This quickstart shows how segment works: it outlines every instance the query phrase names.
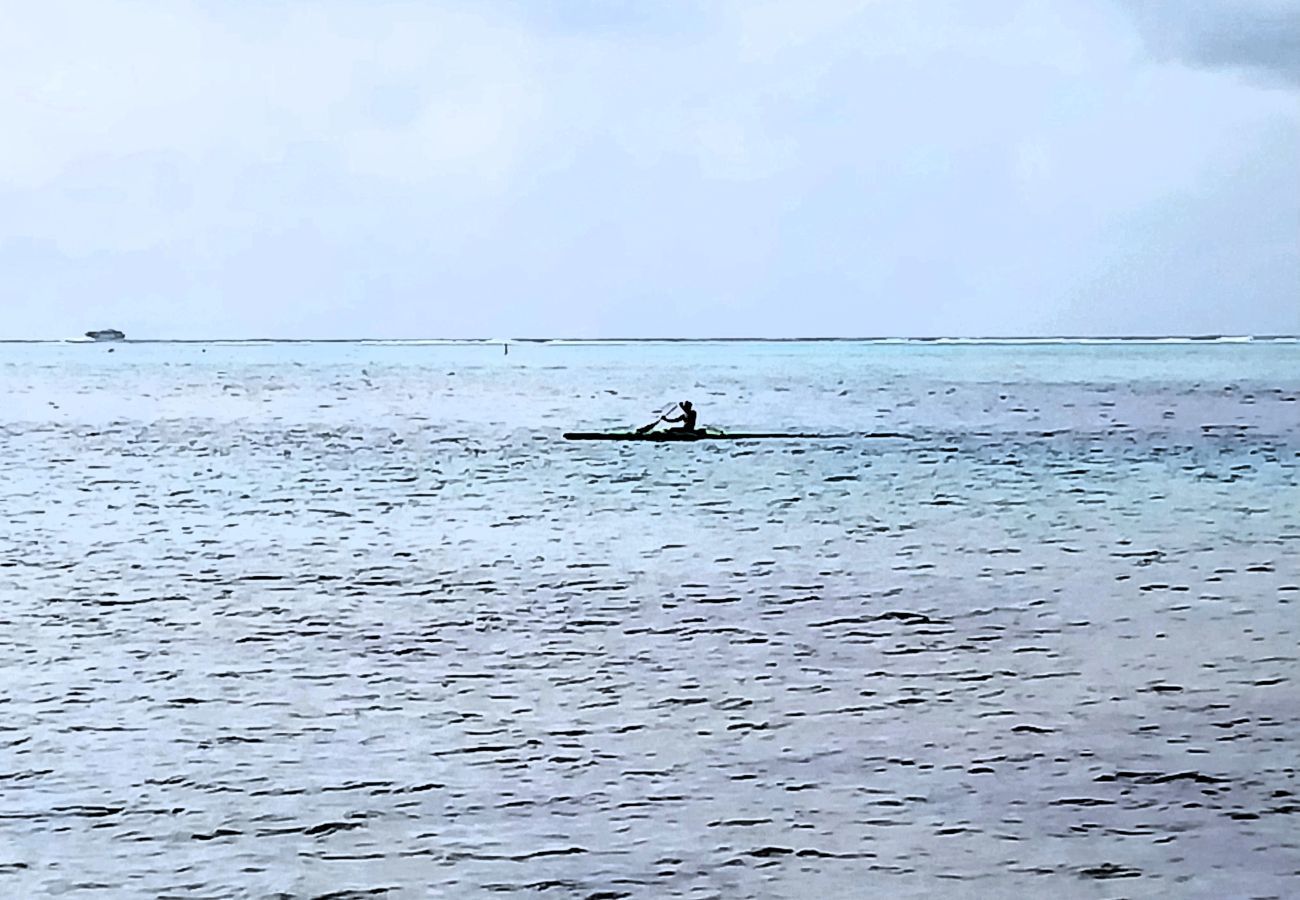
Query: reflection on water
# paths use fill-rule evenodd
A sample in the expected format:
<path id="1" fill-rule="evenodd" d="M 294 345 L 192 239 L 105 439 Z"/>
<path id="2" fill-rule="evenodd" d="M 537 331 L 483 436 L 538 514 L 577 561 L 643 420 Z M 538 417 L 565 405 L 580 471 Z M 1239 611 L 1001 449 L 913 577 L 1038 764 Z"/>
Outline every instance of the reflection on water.
<path id="1" fill-rule="evenodd" d="M 1 361 L 0 661 L 6 676 L 0 737 L 0 890 L 9 897 L 93 890 L 104 896 L 529 895 L 570 897 L 1015 896 L 1285 896 L 1300 865 L 1296 841 L 1297 611 L 1300 600 L 1299 383 L 1291 348 L 1104 349 L 1048 348 L 1055 361 L 1016 350 L 815 348 L 515 348 L 508 358 L 456 348 L 127 347 L 108 357 L 100 348 L 6 348 Z M 679 394 L 696 397 L 703 423 L 738 429 L 906 430 L 914 439 L 664 445 L 562 443 L 560 430 L 644 423 L 646 412 Z"/>

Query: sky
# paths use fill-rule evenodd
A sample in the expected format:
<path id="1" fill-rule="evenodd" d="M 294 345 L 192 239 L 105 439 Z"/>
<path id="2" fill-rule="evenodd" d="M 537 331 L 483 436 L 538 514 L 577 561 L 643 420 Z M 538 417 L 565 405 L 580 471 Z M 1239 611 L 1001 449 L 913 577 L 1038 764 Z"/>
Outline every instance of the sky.
<path id="1" fill-rule="evenodd" d="M 61 338 L 113 326 L 137 338 L 986 336 L 1300 333 L 1300 0 L 988 0 L 441 0 L 41 0 L 0 0 L 0 338 Z"/>

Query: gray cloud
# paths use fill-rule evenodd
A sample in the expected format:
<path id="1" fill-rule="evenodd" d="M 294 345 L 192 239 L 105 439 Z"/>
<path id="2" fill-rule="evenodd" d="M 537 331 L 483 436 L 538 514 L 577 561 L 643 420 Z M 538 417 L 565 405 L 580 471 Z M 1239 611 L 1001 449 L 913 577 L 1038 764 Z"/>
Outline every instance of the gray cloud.
<path id="1" fill-rule="evenodd" d="M 1300 3 L 1295 0 L 1198 0 L 1194 2 L 1171 3 L 1137 0 L 1123 0 L 1135 16 L 1148 46 L 1160 58 L 1178 60 L 1194 66 L 1210 69 L 1240 69 L 1274 83 L 1300 87 Z"/>

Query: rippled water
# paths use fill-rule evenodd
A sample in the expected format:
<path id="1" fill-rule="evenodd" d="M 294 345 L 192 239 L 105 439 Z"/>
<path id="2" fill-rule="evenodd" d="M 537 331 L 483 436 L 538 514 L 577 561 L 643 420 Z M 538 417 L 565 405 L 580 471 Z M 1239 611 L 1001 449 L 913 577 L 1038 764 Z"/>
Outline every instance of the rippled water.
<path id="1" fill-rule="evenodd" d="M 0 666 L 0 895 L 196 896 L 709 897 L 1295 896 L 1300 860 L 1296 766 L 1300 711 L 1296 674 L 1300 577 L 1300 350 L 1297 345 L 965 347 L 796 344 L 463 347 L 123 345 L 0 346 Z M 695 400 L 703 423 L 738 430 L 903 431 L 911 438 L 691 444 L 566 444 L 560 431 L 647 423 L 654 407 L 683 396 Z"/>

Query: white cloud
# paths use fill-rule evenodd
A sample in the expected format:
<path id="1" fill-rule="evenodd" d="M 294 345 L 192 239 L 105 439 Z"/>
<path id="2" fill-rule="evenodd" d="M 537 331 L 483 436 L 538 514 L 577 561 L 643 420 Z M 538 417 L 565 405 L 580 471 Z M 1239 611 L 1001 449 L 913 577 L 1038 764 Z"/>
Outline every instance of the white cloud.
<path id="1" fill-rule="evenodd" d="M 159 5 L 117 0 L 1 3 L 5 90 L 0 91 L 0 261 L 0 302 L 22 308 L 5 318 L 26 333 L 63 333 L 62 321 L 93 309 L 149 334 L 366 334 L 607 333 L 760 333 L 1003 332 L 1057 329 L 1132 331 L 1133 299 L 1163 269 L 1113 242 L 1135 220 L 1164 255 L 1183 247 L 1224 246 L 1224 265 L 1203 291 L 1250 279 L 1262 299 L 1221 317 L 1197 298 L 1174 294 L 1146 302 L 1177 331 L 1291 329 L 1281 297 L 1300 267 L 1293 255 L 1231 254 L 1243 231 L 1216 217 L 1226 207 L 1266 224 L 1252 242 L 1295 238 L 1294 154 L 1300 133 L 1293 97 L 1213 73 L 1152 63 L 1120 8 L 1082 2 L 982 4 L 896 0 L 810 0 L 682 4 L 651 14 L 644 5 L 372 2 Z M 1246 164 L 1277 175 L 1268 186 L 1229 175 Z"/>

